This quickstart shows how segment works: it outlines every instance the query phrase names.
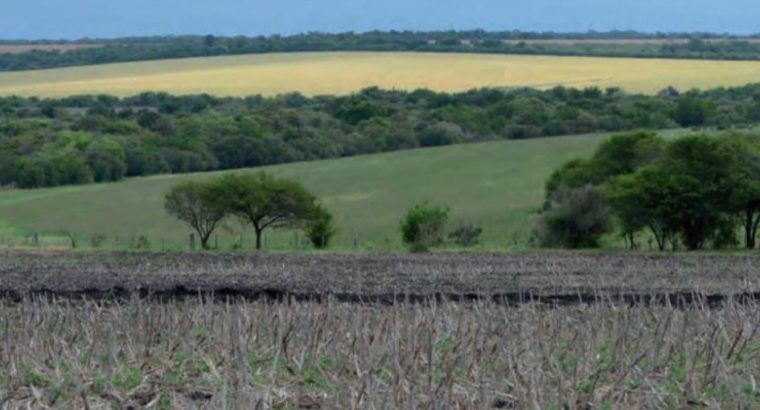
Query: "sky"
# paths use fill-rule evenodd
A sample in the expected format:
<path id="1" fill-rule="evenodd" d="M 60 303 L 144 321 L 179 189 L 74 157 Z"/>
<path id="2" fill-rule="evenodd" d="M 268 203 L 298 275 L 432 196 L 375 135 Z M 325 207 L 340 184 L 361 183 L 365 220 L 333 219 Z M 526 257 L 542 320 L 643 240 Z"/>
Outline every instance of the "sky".
<path id="1" fill-rule="evenodd" d="M 760 1 L 752 0 L 417 0 L 117 0 L 0 0 L 0 39 L 50 39 L 105 38 L 127 36 L 195 34 L 240 35 L 291 34 L 312 31 L 334 32 L 380 30 L 429 30 L 468 29 L 542 31 L 634 30 L 650 32 L 661 31 L 667 32 L 700 31 L 741 34 L 760 33 Z"/>

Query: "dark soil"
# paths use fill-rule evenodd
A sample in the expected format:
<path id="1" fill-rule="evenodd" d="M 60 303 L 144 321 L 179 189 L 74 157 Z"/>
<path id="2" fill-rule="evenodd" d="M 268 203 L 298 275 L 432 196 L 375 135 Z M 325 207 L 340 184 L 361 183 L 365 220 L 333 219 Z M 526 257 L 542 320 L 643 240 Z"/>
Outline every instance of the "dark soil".
<path id="1" fill-rule="evenodd" d="M 592 254 L 584 253 L 378 255 L 321 254 L 317 255 L 275 254 L 183 254 L 30 252 L 0 251 L 0 297 L 9 302 L 40 296 L 107 299 L 126 299 L 134 296 L 160 298 L 186 298 L 201 295 L 222 298 L 322 300 L 328 298 L 349 302 L 370 302 L 425 301 L 431 298 L 463 301 L 489 299 L 507 303 L 528 303 L 565 304 L 611 301 L 675 304 L 703 303 L 714 305 L 729 299 L 760 299 L 760 257 L 745 255 Z"/>

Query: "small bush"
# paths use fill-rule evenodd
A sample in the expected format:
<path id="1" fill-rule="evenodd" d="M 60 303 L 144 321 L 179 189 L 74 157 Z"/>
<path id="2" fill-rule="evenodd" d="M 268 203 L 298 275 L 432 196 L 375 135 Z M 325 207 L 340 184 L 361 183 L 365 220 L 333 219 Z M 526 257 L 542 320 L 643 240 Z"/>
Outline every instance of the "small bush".
<path id="1" fill-rule="evenodd" d="M 431 247 L 439 245 L 443 242 L 445 226 L 448 220 L 449 208 L 431 205 L 426 202 L 417 205 L 408 210 L 401 223 L 402 242 L 409 247 L 414 252 L 426 252 Z"/>
<path id="2" fill-rule="evenodd" d="M 98 248 L 102 247 L 106 240 L 106 236 L 102 234 L 95 234 L 90 237 L 90 246 L 93 248 Z"/>
<path id="3" fill-rule="evenodd" d="M 449 234 L 449 238 L 453 240 L 457 245 L 464 247 L 471 247 L 477 245 L 479 241 L 480 236 L 483 231 L 482 227 L 472 224 L 463 224 L 458 228 L 454 231 Z"/>
<path id="4" fill-rule="evenodd" d="M 598 188 L 591 186 L 586 186 L 581 188 L 571 189 L 562 187 L 554 192 L 551 196 L 548 208 L 539 217 L 536 224 L 536 233 L 541 245 L 545 247 L 560 247 L 573 249 L 598 247 L 601 236 L 612 231 L 610 210 L 604 195 Z"/>
<path id="5" fill-rule="evenodd" d="M 328 247 L 332 238 L 337 230 L 334 225 L 333 221 L 333 217 L 328 211 L 321 207 L 320 207 L 312 221 L 309 222 L 306 227 L 306 233 L 313 246 L 317 249 L 324 249 Z"/>
<path id="6" fill-rule="evenodd" d="M 151 244 L 149 240 L 146 236 L 139 236 L 136 241 L 135 244 L 135 249 L 140 250 L 147 250 L 151 248 Z"/>

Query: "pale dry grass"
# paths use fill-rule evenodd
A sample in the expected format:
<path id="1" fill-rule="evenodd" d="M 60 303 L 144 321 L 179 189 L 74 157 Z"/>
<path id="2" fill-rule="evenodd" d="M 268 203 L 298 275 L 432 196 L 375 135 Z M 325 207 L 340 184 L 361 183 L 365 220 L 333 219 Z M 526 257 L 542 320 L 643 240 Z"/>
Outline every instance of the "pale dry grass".
<path id="1" fill-rule="evenodd" d="M 110 292 L 125 294 L 136 292 L 160 293 L 164 295 L 193 295 L 199 292 L 213 292 L 254 297 L 273 295 L 296 295 L 307 298 L 331 295 L 347 300 L 391 301 L 409 296 L 424 298 L 438 295 L 451 298 L 528 299 L 535 296 L 571 303 L 588 300 L 644 298 L 693 299 L 692 293 L 711 295 L 715 301 L 730 298 L 760 298 L 760 258 L 756 255 L 677 255 L 648 253 L 589 253 L 541 252 L 518 254 L 438 254 L 420 255 L 396 254 L 166 253 L 71 252 L 59 251 L 15 252 L 0 252 L 0 294 L 17 298 L 38 294 L 108 296 Z"/>
<path id="2" fill-rule="evenodd" d="M 532 254 L 410 255 L 145 254 L 38 252 L 2 252 L 0 264 L 0 409 L 146 409 L 403 409 L 561 409 L 760 408 L 760 308 L 757 290 L 757 256 L 536 253 Z M 389 292 L 399 295 L 394 301 L 343 303 L 340 295 L 369 295 Z M 458 303 L 439 295 L 459 292 L 481 294 Z M 490 299 L 489 294 L 522 291 L 520 300 Z M 282 292 L 279 299 L 265 299 L 255 292 Z M 620 292 L 639 292 L 640 298 L 619 300 Z M 551 299 L 551 295 L 579 296 L 573 300 Z M 409 293 L 418 294 L 417 304 L 407 302 Z M 678 293 L 677 299 L 654 296 Z M 579 298 L 582 291 L 594 297 Z"/>
<path id="3" fill-rule="evenodd" d="M 124 304 L 35 300 L 0 307 L 0 408 L 60 408 L 293 409 L 297 408 L 352 409 L 474 409 L 481 408 L 562 409 L 757 408 L 760 346 L 758 305 L 729 303 L 715 310 L 696 305 L 686 309 L 598 304 L 552 309 L 531 305 L 514 308 L 488 303 L 464 304 L 402 304 L 386 307 L 333 303 L 250 303 L 240 299 L 217 304 L 201 299 L 186 302 L 152 303 L 136 299 Z"/>
<path id="4" fill-rule="evenodd" d="M 429 53 L 326 52 L 322 53 L 294 53 L 198 58 L 128 63 L 8 73 L 0 73 L 0 95 L 51 96 L 106 93 L 120 96 L 131 95 L 144 91 L 164 91 L 176 94 L 208 93 L 225 96 L 238 96 L 256 94 L 271 95 L 295 91 L 308 95 L 325 94 L 345 94 L 370 86 L 394 89 L 427 88 L 442 91 L 460 91 L 480 87 L 531 87 L 546 88 L 558 85 L 575 86 L 621 87 L 631 92 L 654 93 L 670 85 L 680 89 L 737 86 L 756 81 L 760 78 L 760 62 L 607 58 Z"/>

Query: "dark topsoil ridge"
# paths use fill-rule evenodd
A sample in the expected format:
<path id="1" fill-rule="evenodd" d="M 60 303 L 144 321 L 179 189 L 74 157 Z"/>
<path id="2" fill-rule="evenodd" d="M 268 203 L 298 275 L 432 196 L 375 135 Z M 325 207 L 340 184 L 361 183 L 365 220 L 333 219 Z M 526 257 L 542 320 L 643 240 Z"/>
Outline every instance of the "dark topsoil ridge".
<path id="1" fill-rule="evenodd" d="M 48 296 L 76 298 L 117 299 L 138 296 L 164 298 L 181 298 L 212 295 L 217 298 L 231 297 L 314 300 L 329 298 L 341 301 L 390 303 L 407 300 L 419 301 L 431 298 L 455 300 L 491 299 L 508 303 L 532 301 L 557 304 L 612 300 L 633 302 L 690 303 L 701 301 L 712 305 L 728 299 L 760 299 L 760 255 L 730 255 L 604 254 L 548 252 L 521 254 L 438 254 L 418 255 L 314 254 L 131 253 L 24 251 L 0 251 L 0 299 L 19 301 L 27 297 Z"/>

